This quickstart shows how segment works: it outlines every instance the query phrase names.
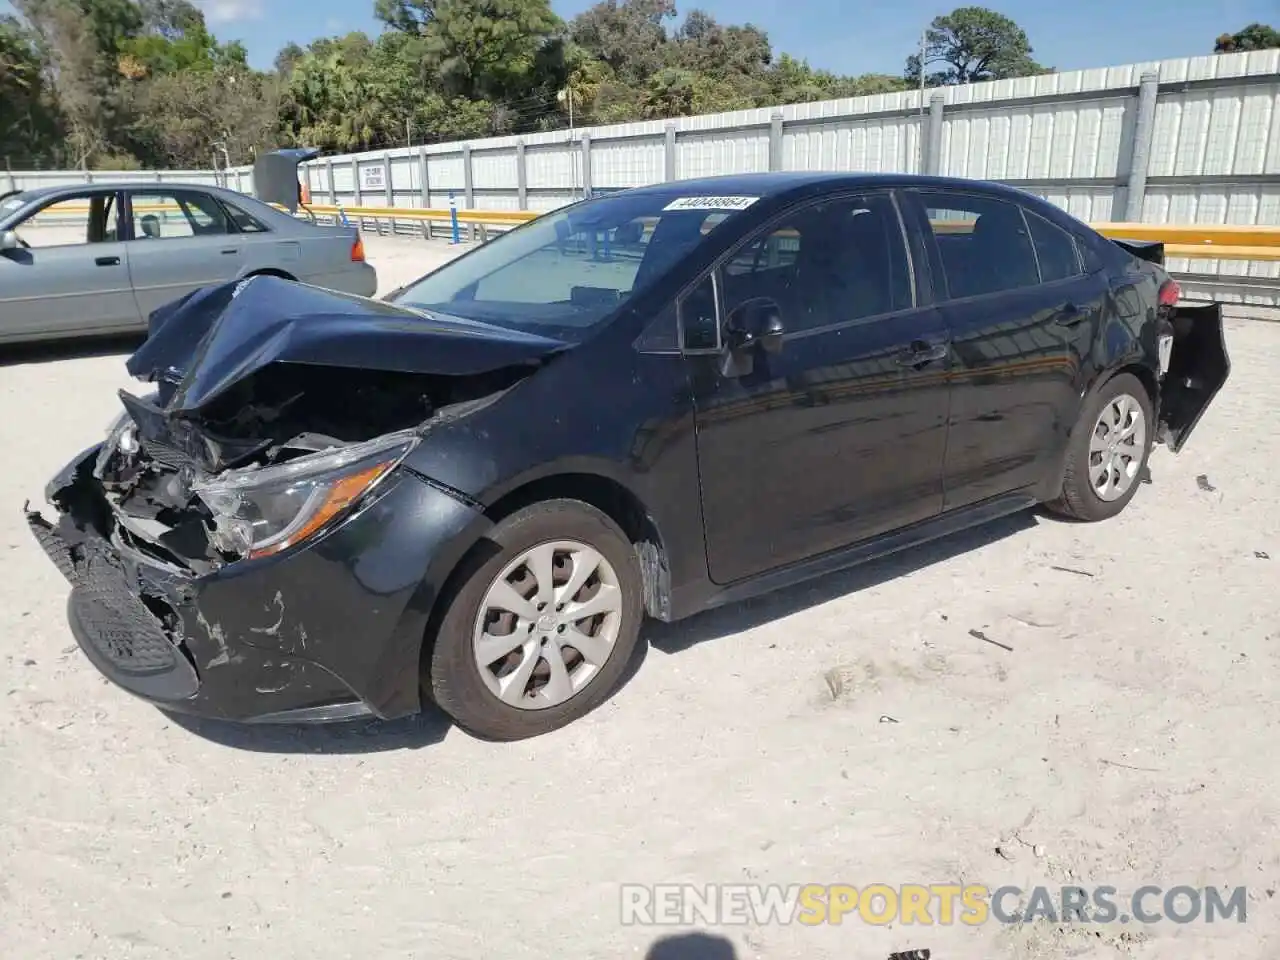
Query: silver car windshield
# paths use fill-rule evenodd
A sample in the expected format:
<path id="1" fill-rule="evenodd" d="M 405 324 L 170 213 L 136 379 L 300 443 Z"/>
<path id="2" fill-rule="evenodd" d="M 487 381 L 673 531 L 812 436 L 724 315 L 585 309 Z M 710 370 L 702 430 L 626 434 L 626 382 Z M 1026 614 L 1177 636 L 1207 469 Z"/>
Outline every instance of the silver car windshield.
<path id="1" fill-rule="evenodd" d="M 685 256 L 732 213 L 753 203 L 754 197 L 688 197 L 674 187 L 670 190 L 608 196 L 579 203 L 531 222 L 416 281 L 393 298 L 395 303 L 571 340 L 580 339 Z"/>
<path id="2" fill-rule="evenodd" d="M 28 195 L 24 193 L 17 193 L 0 200 L 0 220 L 3 220 L 24 206 L 28 201 Z"/>

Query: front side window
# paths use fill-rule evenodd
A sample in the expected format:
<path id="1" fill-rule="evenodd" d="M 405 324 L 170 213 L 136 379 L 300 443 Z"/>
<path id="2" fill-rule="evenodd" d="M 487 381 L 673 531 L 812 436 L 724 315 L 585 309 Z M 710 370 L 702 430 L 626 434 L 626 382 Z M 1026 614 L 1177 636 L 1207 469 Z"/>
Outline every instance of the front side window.
<path id="1" fill-rule="evenodd" d="M 154 192 L 137 192 L 132 195 L 133 238 L 141 241 L 191 238 L 199 236 L 224 235 L 230 232 L 227 216 L 213 198 L 202 194 L 158 190 Z"/>
<path id="2" fill-rule="evenodd" d="M 914 300 L 910 266 L 900 222 L 893 200 L 886 192 L 835 198 L 800 208 L 733 255 L 721 270 L 725 315 L 748 300 L 768 299 L 776 304 L 788 333 L 815 329 L 910 308 Z"/>
<path id="3" fill-rule="evenodd" d="M 949 295 L 955 299 L 998 293 L 1037 285 L 1040 281 L 1032 240 L 1020 207 L 1012 202 L 985 197 L 939 192 L 920 193 L 941 262 Z"/>
<path id="4" fill-rule="evenodd" d="M 669 189 L 602 196 L 547 215 L 513 231 L 444 266 L 405 288 L 393 301 L 398 304 L 577 341 L 679 263 L 755 199 L 738 197 L 688 197 L 675 183 Z"/>
<path id="5" fill-rule="evenodd" d="M 116 194 L 87 194 L 63 197 L 42 207 L 15 226 L 14 230 L 21 242 L 31 249 L 45 249 L 115 241 L 118 237 L 118 207 Z"/>
<path id="6" fill-rule="evenodd" d="M 679 310 L 680 323 L 684 350 L 691 351 L 715 350 L 720 348 L 719 317 L 714 274 L 710 274 L 681 299 Z"/>

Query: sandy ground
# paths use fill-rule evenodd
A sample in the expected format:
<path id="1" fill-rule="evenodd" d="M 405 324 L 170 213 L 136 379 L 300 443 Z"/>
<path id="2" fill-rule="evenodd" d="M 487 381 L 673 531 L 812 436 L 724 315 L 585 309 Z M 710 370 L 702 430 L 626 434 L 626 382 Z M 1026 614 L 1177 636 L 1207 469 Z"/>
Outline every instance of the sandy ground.
<path id="1" fill-rule="evenodd" d="M 7 352 L 0 367 L 0 504 L 0 696 L 0 955 L 14 960 L 148 958 L 621 958 L 882 960 L 895 950 L 930 948 L 934 960 L 1133 957 L 1166 960 L 1271 960 L 1280 954 L 1280 765 L 1277 760 L 1280 594 L 1280 324 L 1230 322 L 1234 376 L 1183 454 L 1153 456 L 1153 480 L 1121 518 L 1102 525 L 1068 525 L 1030 514 L 907 555 L 673 625 L 647 627 L 648 652 L 627 685 L 594 715 L 553 735 L 507 747 L 475 741 L 432 714 L 409 722 L 279 730 L 174 721 L 105 683 L 79 653 L 63 621 L 67 587 L 24 529 L 19 508 L 73 452 L 95 441 L 112 415 L 125 350 Z M 622 926 L 620 883 L 982 883 L 1249 887 L 1247 923 L 881 927 L 850 918 L 839 926 L 719 926 L 719 948 L 652 948 L 689 927 Z M 453 251 L 373 238 L 369 246 L 388 290 Z"/>

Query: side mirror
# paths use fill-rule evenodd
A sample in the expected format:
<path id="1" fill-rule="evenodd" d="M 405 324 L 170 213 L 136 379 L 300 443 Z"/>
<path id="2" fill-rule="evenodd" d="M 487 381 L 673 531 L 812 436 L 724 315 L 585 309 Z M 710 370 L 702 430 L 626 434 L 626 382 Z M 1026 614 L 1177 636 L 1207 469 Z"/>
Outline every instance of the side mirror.
<path id="1" fill-rule="evenodd" d="M 785 329 L 777 302 L 769 298 L 756 298 L 744 302 L 734 309 L 726 320 L 725 328 L 725 344 L 730 351 L 741 353 L 757 346 L 768 353 L 778 353 L 782 348 Z"/>
<path id="2" fill-rule="evenodd" d="M 0 232 L 0 252 L 15 250 L 21 247 L 18 236 L 14 231 L 8 230 Z"/>
<path id="3" fill-rule="evenodd" d="M 736 307 L 726 319 L 724 340 L 725 348 L 720 365 L 721 374 L 726 377 L 742 377 L 751 374 L 754 369 L 754 353 L 756 347 L 767 353 L 778 353 L 782 349 L 785 330 L 778 303 L 770 298 L 756 298 L 744 302 Z"/>

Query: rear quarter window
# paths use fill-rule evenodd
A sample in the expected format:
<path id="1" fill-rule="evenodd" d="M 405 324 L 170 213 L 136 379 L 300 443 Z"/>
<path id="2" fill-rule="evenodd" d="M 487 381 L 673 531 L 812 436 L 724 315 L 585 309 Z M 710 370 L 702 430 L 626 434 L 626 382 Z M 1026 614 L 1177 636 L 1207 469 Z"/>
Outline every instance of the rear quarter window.
<path id="1" fill-rule="evenodd" d="M 1031 211 L 1023 209 L 1026 218 L 1038 263 L 1042 283 L 1049 283 L 1081 275 L 1082 270 L 1074 238 L 1066 231 Z"/>

